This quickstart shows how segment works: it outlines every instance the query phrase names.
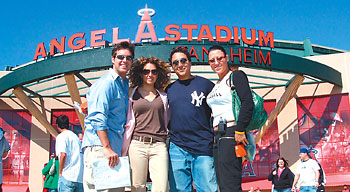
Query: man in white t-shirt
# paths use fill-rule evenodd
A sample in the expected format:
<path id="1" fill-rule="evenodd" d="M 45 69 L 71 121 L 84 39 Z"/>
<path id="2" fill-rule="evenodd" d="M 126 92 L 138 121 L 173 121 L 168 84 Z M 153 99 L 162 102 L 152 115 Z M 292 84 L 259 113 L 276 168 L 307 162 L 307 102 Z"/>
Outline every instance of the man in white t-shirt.
<path id="1" fill-rule="evenodd" d="M 316 192 L 319 185 L 318 180 L 319 180 L 320 172 L 320 168 L 317 162 L 309 157 L 309 152 L 306 148 L 302 148 L 301 147 L 299 157 L 300 155 L 300 161 L 298 165 L 297 172 L 294 179 L 292 191 L 296 191 L 296 185 L 299 181 L 300 185 L 300 192 Z"/>
<path id="2" fill-rule="evenodd" d="M 68 129 L 69 127 L 69 121 L 68 116 L 62 115 L 57 118 L 56 123 L 58 125 L 58 129 L 60 133 L 56 139 L 56 154 L 58 154 L 59 160 L 59 171 L 58 192 L 83 192 L 83 157 L 81 151 L 81 143 L 77 135 Z"/>

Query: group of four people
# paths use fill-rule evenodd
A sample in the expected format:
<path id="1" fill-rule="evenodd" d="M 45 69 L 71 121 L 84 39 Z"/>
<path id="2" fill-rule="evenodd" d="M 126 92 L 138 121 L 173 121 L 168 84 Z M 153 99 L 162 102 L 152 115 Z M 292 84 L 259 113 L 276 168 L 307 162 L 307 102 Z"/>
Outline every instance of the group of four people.
<path id="1" fill-rule="evenodd" d="M 221 192 L 228 191 L 242 191 L 241 186 L 242 158 L 237 158 L 234 149 L 236 143 L 248 144 L 244 133 L 245 128 L 250 119 L 253 106 L 251 93 L 246 75 L 235 67 L 234 78 L 235 87 L 242 102 L 241 114 L 238 120 L 234 119 L 232 108 L 231 85 L 229 80 L 230 70 L 225 49 L 220 46 L 212 46 L 209 50 L 208 60 L 211 67 L 219 76 L 219 80 L 216 85 L 209 80 L 199 76 L 191 75 L 191 58 L 189 52 L 185 49 L 180 47 L 171 51 L 169 60 L 171 66 L 178 77 L 176 81 L 170 84 L 170 69 L 168 64 L 163 60 L 153 57 L 142 57 L 134 60 L 134 46 L 128 42 L 122 42 L 113 47 L 111 60 L 114 65 L 108 72 L 92 85 L 87 94 L 88 114 L 85 119 L 85 130 L 81 148 L 84 154 L 83 189 L 87 192 L 96 190 L 93 172 L 93 162 L 107 157 L 110 168 L 118 164 L 120 156 L 129 155 L 132 180 L 132 191 L 146 191 L 146 181 L 149 170 L 152 183 L 152 191 L 168 191 L 168 183 L 172 191 L 193 191 L 193 184 L 197 191 L 218 191 L 218 185 Z M 60 143 L 60 138 L 68 134 L 66 122 L 63 127 L 57 141 L 60 166 L 59 174 L 62 175 L 61 164 L 65 156 L 80 155 L 80 150 L 65 150 L 68 146 L 77 139 L 63 139 L 67 142 Z M 74 191 L 78 187 L 74 185 L 81 182 L 80 177 L 74 180 L 64 179 L 64 185 L 65 191 Z M 215 131 L 221 119 L 225 120 L 227 128 L 222 131 Z M 101 190 L 104 191 L 124 191 L 124 188 Z M 70 177 L 80 171 L 71 170 Z M 59 116 L 58 121 L 68 121 Z M 211 120 L 213 115 L 213 127 Z M 60 129 L 63 123 L 59 123 Z M 131 87 L 129 90 L 129 79 Z"/>
<path id="2" fill-rule="evenodd" d="M 231 70 L 228 65 L 228 57 L 224 48 L 220 46 L 212 46 L 209 50 L 208 61 L 213 70 L 220 77 L 216 85 L 209 80 L 199 76 L 191 75 L 191 57 L 186 49 L 179 47 L 170 52 L 169 63 L 178 77 L 176 81 L 170 84 L 170 70 L 168 64 L 163 60 L 153 57 L 141 57 L 134 61 L 134 46 L 127 42 L 121 42 L 114 47 L 111 58 L 113 65 L 109 72 L 93 84 L 87 94 L 88 114 L 85 120 L 85 131 L 82 146 L 84 153 L 84 191 L 96 191 L 93 177 L 92 162 L 102 158 L 108 158 L 109 165 L 113 167 L 118 164 L 119 156 L 129 155 L 132 178 L 132 191 L 146 191 L 146 182 L 148 170 L 152 181 L 152 191 L 168 191 L 168 182 L 172 191 L 192 191 L 194 185 L 197 191 L 218 191 L 218 185 L 221 192 L 228 191 L 242 191 L 241 186 L 242 159 L 235 156 L 234 145 L 238 143 L 247 144 L 245 129 L 250 120 L 253 107 L 252 98 L 246 74 L 235 67 L 233 79 L 235 83 L 235 87 L 242 102 L 241 114 L 238 120 L 234 119 L 232 108 L 231 86 L 229 80 Z M 219 119 L 225 119 L 227 127 L 223 132 L 214 131 L 211 122 L 212 115 L 214 130 L 218 125 Z M 107 191 L 124 191 L 124 188 L 104 190 Z M 168 135 L 171 141 L 167 144 Z M 129 92 L 129 79 L 131 87 Z"/>
<path id="3" fill-rule="evenodd" d="M 131 169 L 132 191 L 146 191 L 146 184 L 148 171 L 152 182 L 152 191 L 168 191 L 168 184 L 172 192 L 181 191 L 193 191 L 193 184 L 197 191 L 223 192 L 228 191 L 242 191 L 242 157 L 236 157 L 234 146 L 239 143 L 246 145 L 248 141 L 245 135 L 245 129 L 250 121 L 254 105 L 246 73 L 228 65 L 228 55 L 223 47 L 214 44 L 208 51 L 208 62 L 219 79 L 216 84 L 205 78 L 191 74 L 191 58 L 189 53 L 186 49 L 179 47 L 170 52 L 169 63 L 178 77 L 176 81 L 170 84 L 170 72 L 169 65 L 163 60 L 153 57 L 141 57 L 134 61 L 134 46 L 127 42 L 121 42 L 114 47 L 111 58 L 113 65 L 112 69 L 93 84 L 87 94 L 88 114 L 85 120 L 85 131 L 82 146 L 84 154 L 84 168 L 83 185 L 84 191 L 96 191 L 92 165 L 95 161 L 107 158 L 109 166 L 113 167 L 118 164 L 120 156 L 129 156 Z M 232 109 L 232 84 L 236 90 L 242 104 L 239 117 L 235 119 Z M 74 187 L 82 190 L 81 186 L 76 186 L 77 182 L 63 179 L 64 191 L 75 191 Z M 67 153 L 71 155 L 80 154 L 80 150 L 67 150 L 60 147 L 56 150 L 61 153 L 59 174 L 62 175 L 61 164 L 62 154 Z M 57 123 L 63 128 L 57 140 L 60 140 L 62 133 L 67 133 L 68 120 L 64 121 L 60 116 L 58 122 L 63 121 L 67 123 Z M 97 191 L 124 191 L 124 187 Z M 284 159 L 279 159 L 277 164 L 286 165 Z M 67 147 L 70 143 L 56 143 Z M 273 175 L 281 175 L 279 168 Z M 225 122 L 224 128 L 220 127 L 220 122 Z M 75 140 L 66 140 L 71 143 Z M 129 90 L 129 79 L 131 87 Z"/>

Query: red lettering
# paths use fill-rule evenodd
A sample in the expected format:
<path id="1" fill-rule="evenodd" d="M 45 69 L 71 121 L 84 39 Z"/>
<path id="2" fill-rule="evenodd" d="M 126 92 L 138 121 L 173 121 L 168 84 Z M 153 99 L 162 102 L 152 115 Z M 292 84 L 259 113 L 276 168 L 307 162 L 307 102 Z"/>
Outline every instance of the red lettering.
<path id="1" fill-rule="evenodd" d="M 262 64 L 264 63 L 266 66 L 268 60 L 268 63 L 271 67 L 271 53 L 269 52 L 268 51 L 265 59 L 261 50 L 259 50 L 259 63 Z"/>
<path id="2" fill-rule="evenodd" d="M 257 63 L 257 52 L 258 51 L 254 50 L 254 59 L 256 65 Z"/>
<path id="3" fill-rule="evenodd" d="M 193 41 L 192 29 L 193 30 L 197 30 L 198 26 L 199 25 L 187 25 L 183 24 L 182 27 L 182 29 L 187 29 L 187 41 Z"/>
<path id="4" fill-rule="evenodd" d="M 248 177 L 256 177 L 256 175 L 254 171 L 254 169 L 251 163 L 252 162 L 247 161 L 243 164 L 242 173 L 242 174 L 244 178 L 247 174 Z"/>
<path id="5" fill-rule="evenodd" d="M 216 41 L 219 42 L 226 42 L 230 41 L 232 37 L 232 33 L 230 29 L 231 28 L 229 28 L 225 26 L 216 26 Z M 224 37 L 221 37 L 221 31 L 225 31 L 226 33 L 226 37 L 222 38 Z"/>
<path id="6" fill-rule="evenodd" d="M 202 41 L 203 38 L 208 38 L 210 42 L 211 41 L 214 41 L 213 37 L 209 28 L 209 25 L 201 25 L 201 27 L 198 37 L 197 41 Z M 203 33 L 205 32 L 206 34 Z"/>
<path id="7" fill-rule="evenodd" d="M 103 34 L 106 34 L 106 29 L 102 29 L 102 30 L 91 31 L 91 42 L 90 47 L 96 47 L 105 46 L 105 41 L 101 41 L 103 38 Z"/>
<path id="8" fill-rule="evenodd" d="M 46 58 L 47 56 L 45 48 L 43 41 L 42 43 L 39 43 L 36 50 L 35 55 L 33 60 L 37 60 L 39 56 L 42 56 L 42 58 Z"/>
<path id="9" fill-rule="evenodd" d="M 202 47 L 202 61 L 204 61 L 204 53 L 206 53 L 207 57 L 209 53 L 208 50 L 204 47 Z"/>
<path id="10" fill-rule="evenodd" d="M 238 27 L 233 27 L 234 37 L 234 43 L 236 44 L 240 44 L 240 42 L 238 32 Z"/>
<path id="11" fill-rule="evenodd" d="M 192 46 L 190 52 L 189 52 L 191 57 L 196 57 L 197 61 L 199 61 L 199 58 L 194 48 L 194 46 Z"/>
<path id="12" fill-rule="evenodd" d="M 86 39 L 82 39 L 76 40 L 76 44 L 78 45 L 74 45 L 74 40 L 78 38 L 84 38 L 85 34 L 86 33 L 77 33 L 73 35 L 72 35 L 68 41 L 68 47 L 72 50 L 77 50 L 81 49 L 86 46 Z"/>
<path id="13" fill-rule="evenodd" d="M 142 16 L 140 24 L 138 28 L 138 31 L 135 40 L 134 44 L 135 43 L 141 43 L 141 39 L 151 39 L 152 43 L 158 43 L 158 38 L 157 40 L 156 34 L 154 28 L 154 26 L 150 18 L 148 11 L 145 11 L 143 16 Z M 145 32 L 145 28 L 147 24 L 148 30 L 148 32 Z"/>
<path id="14" fill-rule="evenodd" d="M 118 43 L 126 41 L 130 43 L 130 39 L 129 38 L 127 39 L 123 39 L 119 40 L 119 34 L 118 36 L 119 31 L 119 27 L 115 27 L 117 28 L 113 28 L 113 39 L 112 44 L 118 44 Z"/>
<path id="15" fill-rule="evenodd" d="M 58 49 L 60 53 L 64 53 L 65 51 L 65 38 L 67 37 L 63 36 L 65 37 L 61 37 L 61 44 L 58 43 L 57 39 L 53 39 L 51 40 L 50 49 L 50 54 L 51 56 L 55 54 L 56 54 L 56 48 Z"/>
<path id="16" fill-rule="evenodd" d="M 167 35 L 166 34 L 165 40 L 168 41 L 176 41 L 180 40 L 181 36 L 181 32 L 179 31 L 180 27 L 179 25 L 172 24 L 167 26 L 166 25 L 165 32 L 170 35 L 174 35 L 176 37 L 171 37 Z M 172 30 L 172 29 L 176 29 L 177 30 Z"/>
<path id="17" fill-rule="evenodd" d="M 264 31 L 258 30 L 259 40 L 259 46 L 264 46 L 263 44 L 263 40 L 266 47 L 267 45 L 268 47 L 268 42 L 270 42 L 270 47 L 273 48 L 274 48 L 274 45 L 273 32 L 267 32 L 267 33 L 266 37 Z"/>
<path id="18" fill-rule="evenodd" d="M 239 53 L 238 54 L 234 54 L 233 51 L 233 50 L 232 46 L 230 50 L 231 54 L 231 62 L 234 62 L 234 57 L 238 57 L 237 56 L 239 57 L 239 62 L 242 62 L 241 48 L 238 49 Z"/>
<path id="19" fill-rule="evenodd" d="M 247 63 L 252 63 L 252 61 L 247 60 L 247 58 L 251 58 L 252 55 L 247 54 L 247 52 L 251 52 L 251 49 L 244 49 L 244 62 Z"/>
<path id="20" fill-rule="evenodd" d="M 249 30 L 251 31 L 251 39 L 249 40 L 247 39 L 246 32 L 246 28 L 241 28 L 242 38 L 243 42 L 248 45 L 254 45 L 254 44 L 256 41 L 256 30 L 254 29 Z"/>

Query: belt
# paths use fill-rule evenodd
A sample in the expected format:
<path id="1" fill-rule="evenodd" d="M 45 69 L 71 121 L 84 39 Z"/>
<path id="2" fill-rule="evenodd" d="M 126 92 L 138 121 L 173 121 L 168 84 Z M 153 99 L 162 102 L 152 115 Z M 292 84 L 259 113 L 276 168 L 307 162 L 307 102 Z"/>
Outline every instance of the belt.
<path id="1" fill-rule="evenodd" d="M 234 121 L 230 121 L 226 123 L 226 127 L 229 127 L 236 126 L 236 122 Z M 214 131 L 218 131 L 218 125 L 216 126 L 214 126 Z"/>
<path id="2" fill-rule="evenodd" d="M 165 141 L 160 141 L 157 139 L 150 136 L 133 136 L 132 139 L 138 141 L 142 142 L 146 144 L 149 144 L 159 142 L 163 142 Z"/>

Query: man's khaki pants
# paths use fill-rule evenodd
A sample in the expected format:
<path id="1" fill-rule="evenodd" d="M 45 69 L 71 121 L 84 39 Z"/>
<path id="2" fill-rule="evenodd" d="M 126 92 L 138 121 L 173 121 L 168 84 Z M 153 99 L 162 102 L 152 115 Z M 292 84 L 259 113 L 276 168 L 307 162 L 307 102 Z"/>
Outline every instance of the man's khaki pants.
<path id="1" fill-rule="evenodd" d="M 104 155 L 102 146 L 93 146 L 91 147 L 86 147 L 84 153 L 84 175 L 83 182 L 84 192 L 124 192 L 124 187 L 120 188 L 101 190 L 97 190 L 95 189 L 95 185 L 93 177 L 93 168 L 92 163 L 100 159 L 104 159 L 106 158 Z"/>

